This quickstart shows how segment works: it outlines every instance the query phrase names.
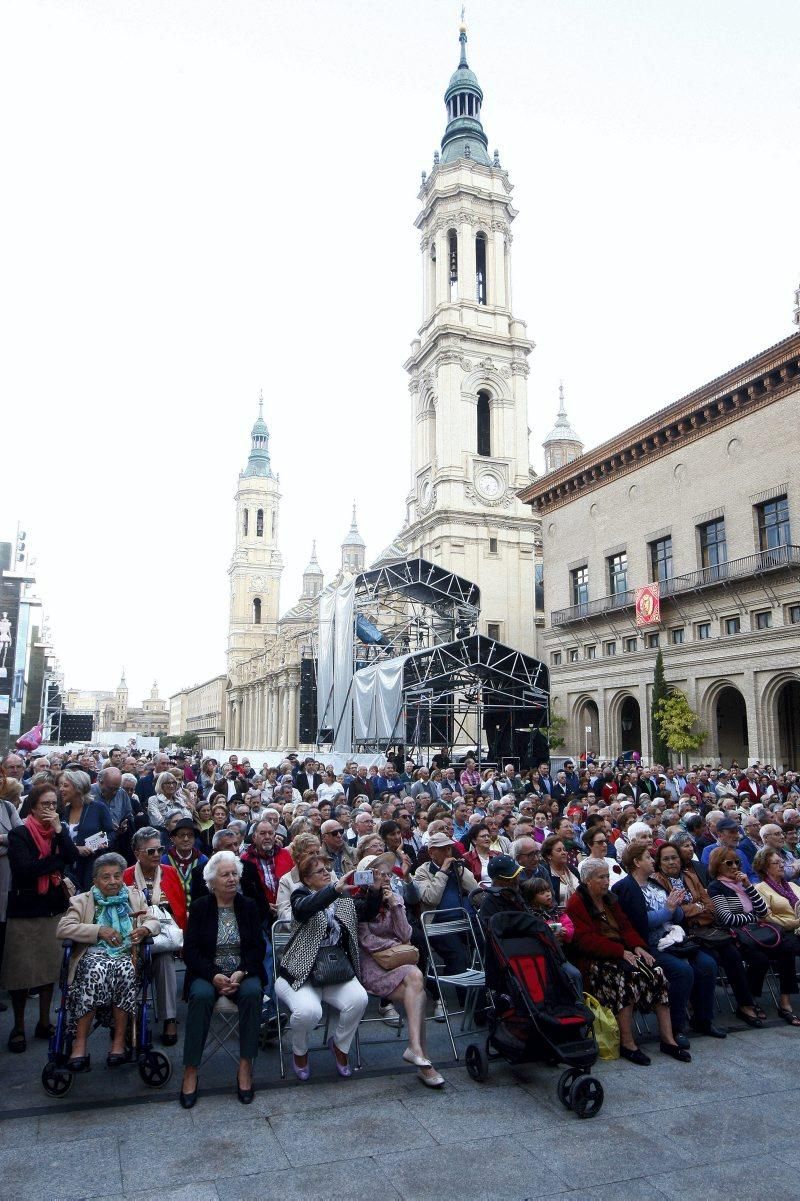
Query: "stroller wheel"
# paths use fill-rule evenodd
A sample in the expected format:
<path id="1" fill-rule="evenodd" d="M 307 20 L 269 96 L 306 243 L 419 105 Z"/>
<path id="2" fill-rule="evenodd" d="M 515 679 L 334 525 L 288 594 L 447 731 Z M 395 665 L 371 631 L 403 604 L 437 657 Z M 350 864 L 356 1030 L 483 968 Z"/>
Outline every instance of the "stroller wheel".
<path id="1" fill-rule="evenodd" d="M 570 1106 L 578 1118 L 587 1119 L 596 1116 L 602 1107 L 604 1096 L 604 1091 L 600 1080 L 589 1075 L 583 1075 L 574 1082 L 570 1090 Z"/>
<path id="2" fill-rule="evenodd" d="M 564 1106 L 569 1109 L 571 1108 L 570 1094 L 573 1084 L 585 1074 L 583 1070 L 579 1068 L 569 1068 L 562 1073 L 559 1079 L 557 1087 L 557 1094 L 559 1099 Z"/>
<path id="3" fill-rule="evenodd" d="M 489 1066 L 488 1057 L 485 1050 L 476 1044 L 470 1044 L 467 1048 L 465 1054 L 465 1062 L 467 1070 L 472 1079 L 480 1083 L 486 1082 L 489 1075 Z"/>
<path id="4" fill-rule="evenodd" d="M 73 1084 L 74 1076 L 68 1069 L 49 1062 L 42 1071 L 41 1078 L 44 1090 L 52 1097 L 62 1097 L 69 1091 Z"/>
<path id="5" fill-rule="evenodd" d="M 139 1072 L 142 1080 L 148 1087 L 157 1088 L 163 1087 L 169 1080 L 172 1074 L 172 1065 L 170 1060 L 164 1055 L 159 1052 L 148 1052 L 139 1063 Z"/>

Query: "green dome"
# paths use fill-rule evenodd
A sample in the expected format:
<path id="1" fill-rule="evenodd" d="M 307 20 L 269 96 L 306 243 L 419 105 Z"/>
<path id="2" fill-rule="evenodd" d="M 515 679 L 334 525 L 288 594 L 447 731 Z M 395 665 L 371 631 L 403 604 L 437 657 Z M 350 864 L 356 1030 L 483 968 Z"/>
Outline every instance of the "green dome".
<path id="1" fill-rule="evenodd" d="M 483 94 L 475 74 L 471 69 L 459 67 L 452 75 L 445 94 L 445 101 L 449 98 L 451 91 L 469 88 L 478 92 L 482 98 Z"/>
<path id="2" fill-rule="evenodd" d="M 459 65 L 450 80 L 444 97 L 449 119 L 441 144 L 441 162 L 446 163 L 461 159 L 471 159 L 483 165 L 492 165 L 487 152 L 488 141 L 480 120 L 480 110 L 484 95 L 475 74 L 469 67 L 466 58 L 466 30 L 462 25 L 459 37 L 461 52 Z"/>

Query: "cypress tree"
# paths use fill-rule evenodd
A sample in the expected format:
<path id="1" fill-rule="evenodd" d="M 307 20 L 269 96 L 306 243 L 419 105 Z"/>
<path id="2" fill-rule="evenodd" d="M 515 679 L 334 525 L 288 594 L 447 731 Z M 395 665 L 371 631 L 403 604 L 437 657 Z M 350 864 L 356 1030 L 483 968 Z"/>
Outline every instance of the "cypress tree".
<path id="1" fill-rule="evenodd" d="M 669 763 L 669 751 L 661 731 L 657 716 L 659 702 L 666 699 L 669 694 L 665 678 L 662 650 L 658 650 L 654 671 L 654 682 L 651 703 L 651 718 L 652 762 L 661 764 L 666 767 Z"/>

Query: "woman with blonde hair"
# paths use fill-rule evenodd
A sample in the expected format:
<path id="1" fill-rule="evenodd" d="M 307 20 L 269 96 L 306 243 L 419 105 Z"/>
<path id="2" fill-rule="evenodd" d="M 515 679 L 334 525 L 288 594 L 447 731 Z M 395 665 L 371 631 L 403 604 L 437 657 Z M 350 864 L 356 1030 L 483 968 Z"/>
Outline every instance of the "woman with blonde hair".
<path id="1" fill-rule="evenodd" d="M 290 921 L 292 916 L 291 905 L 291 894 L 301 884 L 297 865 L 302 858 L 312 853 L 321 853 L 321 842 L 315 833 L 308 832 L 299 833 L 287 848 L 292 857 L 295 865 L 292 870 L 282 875 L 278 883 L 278 889 L 276 899 L 277 918 L 282 921 Z"/>

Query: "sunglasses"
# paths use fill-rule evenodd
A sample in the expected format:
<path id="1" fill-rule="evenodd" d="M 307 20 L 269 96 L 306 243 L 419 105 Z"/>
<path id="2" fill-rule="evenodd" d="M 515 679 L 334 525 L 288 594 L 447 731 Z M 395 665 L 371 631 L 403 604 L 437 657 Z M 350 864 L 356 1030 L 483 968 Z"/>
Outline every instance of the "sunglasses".
<path id="1" fill-rule="evenodd" d="M 162 854 L 161 848 L 149 848 L 144 850 L 144 854 L 151 856 L 158 856 Z"/>
<path id="2" fill-rule="evenodd" d="M 329 833 L 333 836 L 340 836 L 344 833 L 343 829 L 339 829 L 337 830 L 329 831 Z"/>
<path id="3" fill-rule="evenodd" d="M 735 866 L 739 867 L 741 862 L 737 859 L 727 859 L 722 862 L 726 866 Z"/>

